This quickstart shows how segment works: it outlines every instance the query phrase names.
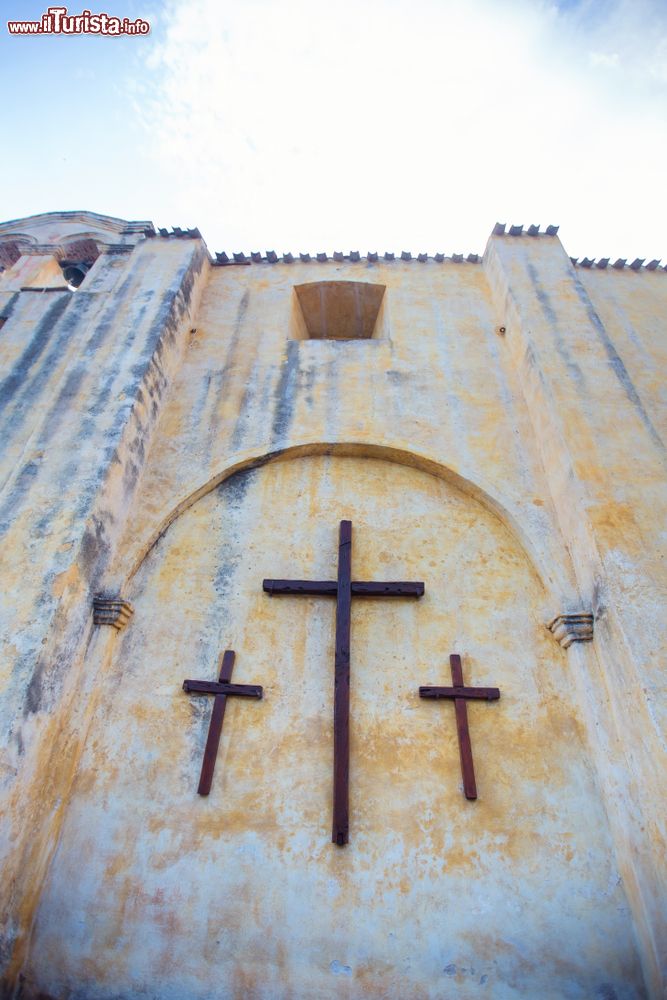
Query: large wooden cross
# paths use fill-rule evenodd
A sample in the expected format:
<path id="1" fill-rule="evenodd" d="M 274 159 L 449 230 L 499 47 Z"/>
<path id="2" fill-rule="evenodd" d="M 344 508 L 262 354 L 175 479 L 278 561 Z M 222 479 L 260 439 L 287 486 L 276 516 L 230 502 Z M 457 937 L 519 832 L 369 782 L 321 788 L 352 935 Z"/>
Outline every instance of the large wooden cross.
<path id="1" fill-rule="evenodd" d="M 219 678 L 218 682 L 187 680 L 183 681 L 183 688 L 186 693 L 215 695 L 214 701 L 199 783 L 198 794 L 205 796 L 209 794 L 221 735 L 227 698 L 229 696 L 237 696 L 261 699 L 263 695 L 263 687 L 258 685 L 242 685 L 230 683 L 235 659 L 235 652 L 227 649 L 221 657 Z"/>
<path id="2" fill-rule="evenodd" d="M 335 679 L 334 692 L 334 741 L 332 841 L 339 846 L 347 844 L 349 835 L 349 713 L 350 665 L 351 598 L 355 596 L 374 597 L 421 597 L 424 592 L 424 582 L 356 582 L 351 580 L 351 553 L 352 521 L 340 521 L 338 571 L 337 581 L 313 581 L 264 579 L 263 590 L 271 595 L 310 596 L 336 597 Z"/>
<path id="3" fill-rule="evenodd" d="M 471 744 L 469 732 L 466 699 L 496 700 L 500 698 L 500 691 L 496 688 L 477 688 L 464 686 L 461 659 L 458 654 L 450 654 L 450 662 L 453 687 L 421 686 L 418 691 L 421 698 L 432 699 L 454 699 L 461 766 L 465 797 L 470 800 L 475 800 L 477 796 Z"/>

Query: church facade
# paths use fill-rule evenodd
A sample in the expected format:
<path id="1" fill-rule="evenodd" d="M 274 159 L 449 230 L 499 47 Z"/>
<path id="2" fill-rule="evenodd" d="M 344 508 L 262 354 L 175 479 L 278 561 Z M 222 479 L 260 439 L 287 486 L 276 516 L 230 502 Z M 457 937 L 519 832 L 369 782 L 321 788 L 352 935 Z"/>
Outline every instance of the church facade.
<path id="1" fill-rule="evenodd" d="M 664 996 L 667 965 L 665 619 L 667 612 L 667 389 L 667 272 L 658 262 L 571 261 L 553 228 L 495 226 L 483 255 L 209 253 L 198 231 L 165 231 L 84 211 L 45 214 L 0 225 L 0 393 L 3 427 L 0 751 L 2 911 L 0 958 L 4 995 L 27 1000 L 373 998 L 532 998 L 618 1000 Z"/>

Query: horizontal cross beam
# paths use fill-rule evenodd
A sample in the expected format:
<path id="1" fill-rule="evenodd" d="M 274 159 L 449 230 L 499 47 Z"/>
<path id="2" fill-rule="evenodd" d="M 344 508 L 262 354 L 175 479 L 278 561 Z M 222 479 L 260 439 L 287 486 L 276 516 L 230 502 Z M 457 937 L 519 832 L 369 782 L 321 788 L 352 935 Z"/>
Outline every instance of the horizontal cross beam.
<path id="1" fill-rule="evenodd" d="M 441 699 L 454 699 L 459 698 L 481 700 L 496 700 L 500 698 L 500 691 L 496 688 L 477 688 L 461 686 L 448 687 L 430 686 L 420 686 L 419 691 L 420 698 Z"/>
<path id="2" fill-rule="evenodd" d="M 183 683 L 183 689 L 188 693 L 200 693 L 218 695 L 225 695 L 238 696 L 261 699 L 263 692 L 262 686 L 256 685 L 247 685 L 215 682 L 192 680 L 185 680 Z"/>
<path id="3" fill-rule="evenodd" d="M 263 584 L 263 590 L 271 595 L 324 596 L 337 597 L 338 587 L 337 581 L 312 581 L 273 579 L 264 579 Z M 358 597 L 421 597 L 424 593 L 424 582 L 401 581 L 395 582 L 374 582 L 352 581 L 351 586 L 351 595 Z"/>

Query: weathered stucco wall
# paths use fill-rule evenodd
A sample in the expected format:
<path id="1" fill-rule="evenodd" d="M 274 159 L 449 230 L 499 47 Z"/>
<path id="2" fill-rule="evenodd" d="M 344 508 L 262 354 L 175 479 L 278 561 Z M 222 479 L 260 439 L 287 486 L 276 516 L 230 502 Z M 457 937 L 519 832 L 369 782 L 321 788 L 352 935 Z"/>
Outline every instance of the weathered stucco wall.
<path id="1" fill-rule="evenodd" d="M 145 238 L 149 225 L 67 212 L 1 226 L 0 349 L 6 372 L 3 574 L 11 582 L 3 619 L 3 834 L 0 844 L 5 890 L 1 956 L 10 993 L 21 975 L 23 996 L 133 996 L 208 995 L 224 981 L 228 996 L 475 996 L 643 996 L 639 959 L 649 996 L 661 996 L 665 972 L 665 820 L 660 803 L 665 774 L 664 690 L 664 404 L 660 380 L 667 274 L 574 269 L 556 237 L 492 236 L 482 262 L 374 260 L 283 261 L 211 268 L 199 236 Z M 325 600 L 266 599 L 260 577 L 334 572 L 337 520 L 348 515 L 355 524 L 354 574 L 425 579 L 428 594 L 413 605 L 363 604 L 353 618 L 353 842 L 342 851 L 328 844 L 332 609 Z M 345 279 L 387 286 L 374 338 L 360 341 L 307 340 L 295 306 L 294 285 Z M 229 706 L 217 783 L 208 801 L 195 796 L 197 768 L 210 707 L 179 692 L 184 676 L 212 677 L 218 652 L 232 643 L 238 656 L 235 679 L 265 684 L 266 701 Z M 447 653 L 459 648 L 469 682 L 501 686 L 502 700 L 470 709 L 481 800 L 468 804 L 460 794 L 451 705 L 418 702 L 417 685 L 447 681 Z M 29 291 L 59 285 L 57 258 L 92 241 L 101 254 L 79 290 Z M 560 613 L 595 612 L 595 640 L 562 649 L 544 625 Z M 91 595 L 100 591 L 132 601 L 136 612 L 125 632 L 91 624 Z M 397 665 L 397 688 L 387 680 L 387 664 Z"/>
<path id="2" fill-rule="evenodd" d="M 548 547 L 558 545 L 548 495 L 543 496 L 538 453 L 531 441 L 530 424 L 497 335 L 494 303 L 482 266 L 432 262 L 320 263 L 214 269 L 207 286 L 188 355 L 161 421 L 161 433 L 151 457 L 130 542 L 136 549 L 119 553 L 119 575 L 127 574 L 126 559 L 134 565 L 148 541 L 137 527 L 149 524 L 159 533 L 178 505 L 226 469 L 298 445 L 354 443 L 387 447 L 446 466 L 491 503 L 502 505 L 557 593 L 577 605 L 573 575 L 567 561 Z M 385 284 L 386 338 L 341 342 L 288 339 L 294 285 L 312 281 L 364 280 Z"/>
<path id="3" fill-rule="evenodd" d="M 665 337 L 665 317 L 667 313 L 667 282 L 663 271 L 637 273 L 631 270 L 616 271 L 577 269 L 577 275 L 627 371 L 632 384 L 663 441 L 667 435 L 667 388 L 664 376 L 667 365 L 667 341 Z"/>
<path id="4" fill-rule="evenodd" d="M 11 982 L 23 963 L 33 912 L 67 804 L 68 789 L 86 731 L 89 679 L 81 674 L 85 649 L 92 630 L 91 597 L 100 589 L 110 553 L 115 549 L 159 413 L 161 398 L 178 361 L 196 303 L 205 255 L 199 241 L 173 242 L 162 251 L 133 232 L 132 224 L 87 215 L 75 228 L 95 238 L 102 251 L 81 289 L 44 292 L 37 283 L 26 289 L 26 272 L 53 271 L 52 263 L 65 253 L 74 223 L 66 216 L 60 220 L 39 216 L 25 228 L 33 232 L 26 252 L 1 277 L 0 314 L 6 318 L 0 333 L 2 424 L 1 559 L 4 597 L 0 611 L 0 634 L 3 645 L 0 714 L 3 732 L 0 772 L 3 822 L 0 837 L 3 878 L 3 896 L 0 956 Z M 13 226 L 0 226 L 0 238 Z"/>
<path id="5" fill-rule="evenodd" d="M 667 828 L 663 793 L 666 740 L 665 723 L 664 612 L 667 596 L 665 569 L 665 446 L 658 428 L 659 411 L 654 415 L 647 376 L 638 387 L 630 374 L 640 366 L 626 340 L 615 341 L 583 284 L 595 287 L 597 279 L 586 278 L 587 270 L 574 269 L 556 241 L 541 241 L 531 250 L 531 240 L 492 240 L 487 255 L 487 270 L 507 316 L 507 348 L 515 363 L 535 431 L 563 539 L 570 549 L 581 594 L 591 601 L 596 618 L 596 650 L 599 670 L 581 668 L 578 681 L 627 889 L 632 903 L 649 979 L 657 996 L 664 990 L 667 961 Z M 651 292 L 663 273 L 637 272 L 637 284 L 628 283 L 616 293 L 648 340 L 658 328 L 662 297 Z M 642 281 L 648 292 L 643 298 L 637 286 Z"/>
<path id="6" fill-rule="evenodd" d="M 257 997 L 441 997 L 455 986 L 459 996 L 548 997 L 641 996 L 642 988 L 626 904 L 571 689 L 565 654 L 542 626 L 540 584 L 514 540 L 498 520 L 453 487 L 416 470 L 365 458 L 305 457 L 237 474 L 187 511 L 155 547 L 128 589 L 136 618 L 115 646 L 34 933 L 29 980 L 35 989 L 89 998 L 130 995 Z M 334 608 L 328 599 L 271 598 L 261 591 L 263 577 L 335 578 L 338 521 L 353 518 L 353 575 L 361 579 L 425 579 L 423 600 L 354 601 L 352 643 L 351 843 L 342 851 L 330 843 Z M 264 701 L 230 704 L 212 794 L 205 800 L 195 795 L 211 707 L 180 690 L 184 677 L 213 679 L 220 649 L 238 650 L 235 681 L 265 685 Z M 419 684 L 448 683 L 448 652 L 462 652 L 468 682 L 500 686 L 501 701 L 469 707 L 479 787 L 476 804 L 462 797 L 453 705 L 419 701 Z"/>

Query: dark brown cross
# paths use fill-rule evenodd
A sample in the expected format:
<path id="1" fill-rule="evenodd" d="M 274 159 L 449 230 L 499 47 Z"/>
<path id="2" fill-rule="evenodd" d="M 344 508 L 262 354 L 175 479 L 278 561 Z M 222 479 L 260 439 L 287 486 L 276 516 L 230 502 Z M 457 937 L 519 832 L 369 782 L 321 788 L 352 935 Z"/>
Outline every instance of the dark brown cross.
<path id="1" fill-rule="evenodd" d="M 465 796 L 470 800 L 475 800 L 477 796 L 471 744 L 469 732 L 466 699 L 496 700 L 500 698 L 500 691 L 496 688 L 477 688 L 464 686 L 461 659 L 458 654 L 451 654 L 450 659 L 453 687 L 420 686 L 419 697 L 433 699 L 454 699 L 461 766 Z"/>
<path id="2" fill-rule="evenodd" d="M 221 658 L 219 678 L 218 682 L 187 680 L 183 682 L 184 692 L 196 694 L 211 694 L 215 696 L 198 789 L 198 794 L 204 796 L 209 794 L 223 725 L 227 696 L 237 696 L 261 699 L 263 695 L 263 687 L 256 685 L 230 684 L 235 658 L 234 650 L 226 650 Z"/>
<path id="3" fill-rule="evenodd" d="M 351 552 L 352 522 L 343 519 L 340 523 L 338 571 L 337 581 L 263 580 L 263 590 L 272 595 L 311 596 L 330 596 L 336 598 L 335 683 L 334 692 L 334 744 L 332 841 L 340 847 L 347 843 L 349 834 L 349 717 L 351 598 L 355 596 L 374 597 L 421 597 L 424 592 L 424 582 L 352 582 L 351 577 Z"/>

